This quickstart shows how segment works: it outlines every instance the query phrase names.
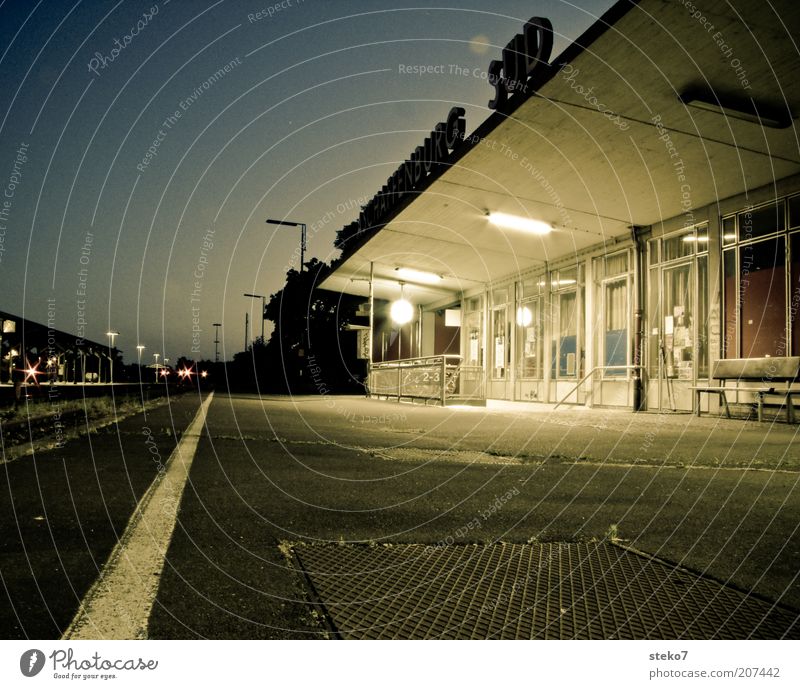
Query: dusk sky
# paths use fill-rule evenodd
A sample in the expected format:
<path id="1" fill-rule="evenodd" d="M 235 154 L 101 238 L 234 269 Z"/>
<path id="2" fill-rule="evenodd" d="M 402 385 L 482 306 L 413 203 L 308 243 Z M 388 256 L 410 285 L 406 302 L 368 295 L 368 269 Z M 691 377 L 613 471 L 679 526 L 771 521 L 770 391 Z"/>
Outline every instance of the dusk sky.
<path id="1" fill-rule="evenodd" d="M 144 362 L 157 352 L 174 359 L 192 352 L 194 319 L 201 329 L 199 358 L 213 358 L 214 321 L 223 323 L 221 353 L 227 360 L 244 347 L 244 313 L 251 313 L 251 334 L 260 334 L 260 301 L 242 297 L 245 291 L 269 296 L 283 286 L 287 266 L 298 267 L 299 230 L 264 224 L 267 217 L 308 223 L 308 258 L 335 259 L 334 238 L 453 105 L 465 106 L 468 133 L 486 119 L 493 90 L 484 77 L 489 64 L 532 15 L 551 18 L 556 34 L 555 56 L 612 4 L 610 0 L 463 1 L 442 7 L 442 2 L 285 0 L 281 2 L 154 0 L 150 2 L 0 1 L 0 184 L 6 217 L 0 243 L 0 309 L 46 323 L 49 300 L 55 300 L 56 328 L 78 334 L 80 313 L 85 312 L 85 337 L 105 342 L 108 329 L 119 331 L 118 345 L 128 362 L 136 361 L 136 343 L 145 344 Z M 421 75 L 405 66 L 432 66 L 432 73 Z"/>

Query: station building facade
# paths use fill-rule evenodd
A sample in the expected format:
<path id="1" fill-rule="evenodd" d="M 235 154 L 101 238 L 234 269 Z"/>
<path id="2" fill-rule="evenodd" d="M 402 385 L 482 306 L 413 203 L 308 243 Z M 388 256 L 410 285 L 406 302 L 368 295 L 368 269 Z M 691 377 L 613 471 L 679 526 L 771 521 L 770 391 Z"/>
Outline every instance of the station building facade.
<path id="1" fill-rule="evenodd" d="M 108 383 L 112 374 L 112 357 L 121 367 L 120 352 L 116 348 L 111 349 L 106 345 L 58 330 L 50 323 L 46 324 L 38 323 L 11 313 L 0 311 L 0 322 L 2 326 L 2 334 L 0 338 L 0 384 L 12 384 L 16 377 L 27 382 L 68 383 Z M 35 370 L 35 374 L 27 374 L 31 370 Z"/>
<path id="2" fill-rule="evenodd" d="M 622 0 L 559 57 L 549 60 L 548 20 L 532 18 L 489 70 L 497 93 L 490 106 L 495 112 L 468 135 L 457 108 L 387 183 L 359 219 L 339 233 L 342 256 L 321 287 L 365 296 L 371 302 L 371 392 L 401 395 L 404 379 L 408 396 L 433 396 L 432 376 L 454 397 L 691 411 L 696 400 L 690 388 L 707 383 L 717 359 L 800 356 L 800 140 L 793 115 L 800 109 L 800 55 L 790 37 L 800 34 L 800 8 L 789 0 L 734 9 L 723 1 L 695 5 L 687 0 Z M 408 324 L 394 323 L 388 309 L 400 297 L 414 305 Z"/>

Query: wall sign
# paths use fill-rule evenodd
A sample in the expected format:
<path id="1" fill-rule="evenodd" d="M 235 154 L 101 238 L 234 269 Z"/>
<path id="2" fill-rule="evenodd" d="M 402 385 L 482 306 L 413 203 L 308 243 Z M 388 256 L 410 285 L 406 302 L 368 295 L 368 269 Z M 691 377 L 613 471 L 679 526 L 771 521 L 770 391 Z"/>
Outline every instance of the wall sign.
<path id="1" fill-rule="evenodd" d="M 445 122 L 438 123 L 425 140 L 395 172 L 381 189 L 361 210 L 359 218 L 341 231 L 342 240 L 337 239 L 337 246 L 361 232 L 366 232 L 377 225 L 409 194 L 420 189 L 429 175 L 437 173 L 441 170 L 448 155 L 465 136 L 465 109 L 461 107 L 452 107 Z"/>
<path id="2" fill-rule="evenodd" d="M 553 45 L 553 25 L 547 18 L 533 17 L 524 26 L 522 34 L 517 34 L 505 47 L 502 54 L 502 60 L 492 60 L 488 70 L 488 80 L 495 88 L 495 97 L 488 104 L 489 108 L 498 109 L 505 105 L 510 95 L 521 93 L 527 97 L 529 79 L 542 70 L 548 67 Z"/>
<path id="3" fill-rule="evenodd" d="M 395 172 L 381 189 L 362 209 L 358 219 L 341 229 L 337 235 L 335 246 L 342 249 L 349 240 L 378 227 L 407 195 L 420 190 L 430 175 L 440 172 L 448 155 L 465 136 L 466 125 L 464 108 L 452 107 L 445 122 L 438 123 L 425 140 Z M 501 108 L 511 95 L 522 94 L 527 97 L 529 80 L 548 67 L 553 47 L 553 25 L 547 18 L 533 17 L 524 25 L 523 32 L 515 36 L 504 49 L 501 60 L 492 60 L 488 70 L 488 79 L 495 89 L 495 98 L 488 103 L 491 109 Z"/>

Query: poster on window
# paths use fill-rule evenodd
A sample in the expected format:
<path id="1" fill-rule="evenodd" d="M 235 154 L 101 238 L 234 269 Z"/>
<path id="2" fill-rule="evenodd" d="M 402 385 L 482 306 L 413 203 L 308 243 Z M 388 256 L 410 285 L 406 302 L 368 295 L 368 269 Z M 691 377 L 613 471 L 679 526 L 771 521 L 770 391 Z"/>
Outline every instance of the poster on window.
<path id="1" fill-rule="evenodd" d="M 504 338 L 496 338 L 495 349 L 495 366 L 498 368 L 503 368 L 505 361 L 505 353 Z"/>

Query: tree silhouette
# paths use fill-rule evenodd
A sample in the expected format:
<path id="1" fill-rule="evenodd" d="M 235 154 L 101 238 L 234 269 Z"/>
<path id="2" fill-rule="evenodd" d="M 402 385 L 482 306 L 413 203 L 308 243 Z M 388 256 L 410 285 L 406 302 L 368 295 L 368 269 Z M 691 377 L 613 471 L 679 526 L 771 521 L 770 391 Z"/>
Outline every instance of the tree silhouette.
<path id="1" fill-rule="evenodd" d="M 274 328 L 266 344 L 257 342 L 247 351 L 236 355 L 229 369 L 230 378 L 238 383 L 237 387 L 249 387 L 247 382 L 256 383 L 259 390 L 267 392 L 289 392 L 295 394 L 322 394 L 362 392 L 366 367 L 365 362 L 357 358 L 355 333 L 344 331 L 344 326 L 356 320 L 355 312 L 362 298 L 321 289 L 317 286 L 329 271 L 329 266 L 313 257 L 302 272 L 292 269 L 287 272 L 285 287 L 271 295 L 265 307 L 264 317 L 273 322 Z"/>

